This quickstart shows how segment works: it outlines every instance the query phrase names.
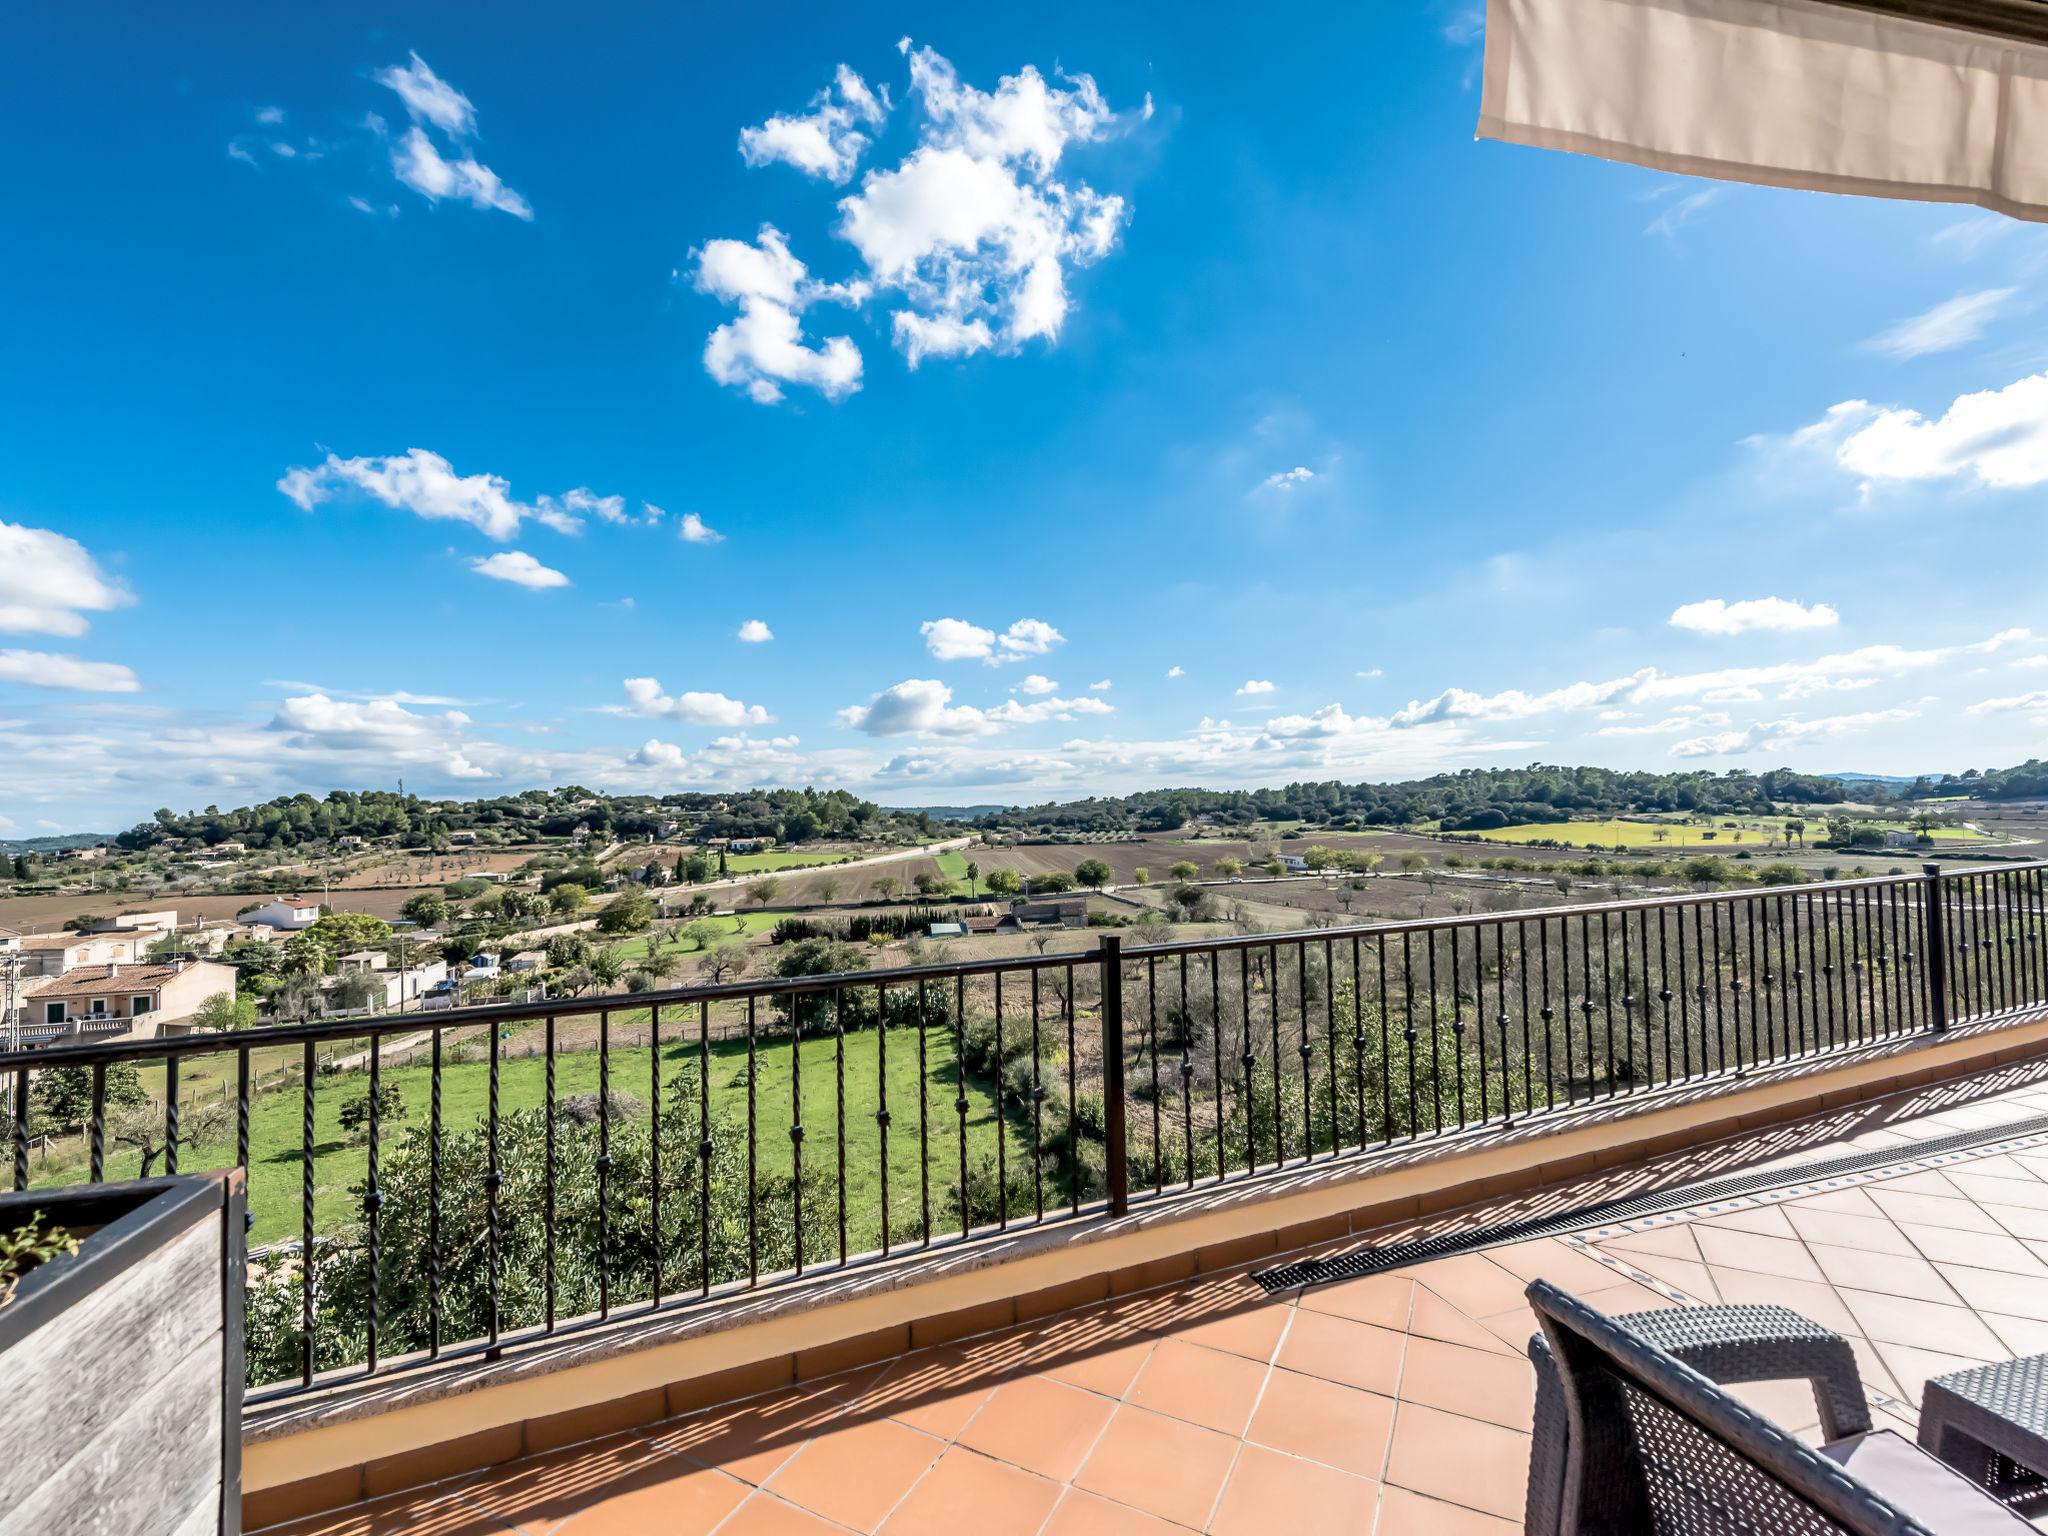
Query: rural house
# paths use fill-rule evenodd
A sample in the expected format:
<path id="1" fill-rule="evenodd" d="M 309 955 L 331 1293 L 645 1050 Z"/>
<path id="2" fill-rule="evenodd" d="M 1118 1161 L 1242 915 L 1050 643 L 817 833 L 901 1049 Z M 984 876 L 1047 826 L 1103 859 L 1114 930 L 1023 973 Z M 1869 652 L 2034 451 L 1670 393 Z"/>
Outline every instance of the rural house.
<path id="1" fill-rule="evenodd" d="M 294 896 L 273 899 L 239 914 L 240 921 L 252 925 L 258 925 L 285 931 L 297 931 L 311 927 L 320 915 L 320 903 Z"/>
<path id="2" fill-rule="evenodd" d="M 152 1038 L 186 1024 L 204 1000 L 217 994 L 235 995 L 237 974 L 234 967 L 213 962 L 176 960 L 163 963 L 90 965 L 74 969 L 35 988 L 23 1002 L 23 1035 L 57 1043 L 78 1036 Z"/>

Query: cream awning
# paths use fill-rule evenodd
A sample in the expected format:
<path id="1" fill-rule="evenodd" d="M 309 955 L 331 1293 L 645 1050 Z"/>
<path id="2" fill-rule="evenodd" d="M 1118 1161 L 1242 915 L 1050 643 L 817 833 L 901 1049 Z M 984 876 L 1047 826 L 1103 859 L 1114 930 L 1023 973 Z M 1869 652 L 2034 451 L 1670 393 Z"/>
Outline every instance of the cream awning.
<path id="1" fill-rule="evenodd" d="M 2023 219 L 2048 221 L 2048 7 L 2035 0 L 1993 0 L 1885 5 L 1829 0 L 1488 0 L 1480 137 L 1598 156 L 1691 175 L 1817 190 L 1980 205 Z M 1969 26 L 1899 14 L 1903 10 L 1972 20 Z"/>

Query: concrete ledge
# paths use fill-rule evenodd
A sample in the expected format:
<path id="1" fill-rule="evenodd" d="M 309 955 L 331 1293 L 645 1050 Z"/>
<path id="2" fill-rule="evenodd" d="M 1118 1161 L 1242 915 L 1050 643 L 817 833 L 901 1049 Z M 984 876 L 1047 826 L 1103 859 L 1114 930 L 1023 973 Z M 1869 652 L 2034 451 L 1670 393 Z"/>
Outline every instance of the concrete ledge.
<path id="1" fill-rule="evenodd" d="M 1609 1171 L 1687 1153 L 1680 1166 L 1644 1170 L 1629 1192 L 1685 1183 L 1736 1165 L 1713 1157 L 1713 1143 L 2026 1059 L 2048 1050 L 2048 1013 L 2034 1011 L 1692 1083 L 1535 1115 L 1511 1127 L 1492 1126 L 1151 1198 L 1114 1220 L 1099 1206 L 1041 1225 L 995 1233 L 654 1312 L 642 1309 L 566 1336 L 508 1341 L 504 1355 L 406 1369 L 254 1408 L 246 1415 L 243 1479 L 251 1528 L 372 1494 L 412 1486 L 817 1376 L 1330 1241 L 1540 1191 L 1560 1191 L 1545 1206 L 1571 1204 L 1561 1189 Z M 1794 1147 L 1749 1147 L 1750 1162 L 1782 1156 Z"/>

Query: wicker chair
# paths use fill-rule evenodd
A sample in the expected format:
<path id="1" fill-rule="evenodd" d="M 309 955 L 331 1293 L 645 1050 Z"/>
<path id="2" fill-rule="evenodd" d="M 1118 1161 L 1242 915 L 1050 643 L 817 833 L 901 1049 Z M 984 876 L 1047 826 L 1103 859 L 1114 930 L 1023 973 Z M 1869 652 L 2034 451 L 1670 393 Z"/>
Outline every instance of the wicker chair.
<path id="1" fill-rule="evenodd" d="M 1543 1332 L 1529 1342 L 1538 1389 L 1526 1521 L 1529 1536 L 1803 1536 L 1815 1532 L 1875 1536 L 2017 1536 L 2034 1528 L 1906 1439 L 1889 1430 L 1872 1431 L 1853 1356 L 1845 1340 L 1780 1307 L 1720 1307 L 1671 1310 L 1609 1318 L 1540 1279 L 1526 1290 Z M 1716 1384 L 1800 1378 L 1812 1383 L 1827 1444 L 1816 1450 L 1750 1409 Z"/>

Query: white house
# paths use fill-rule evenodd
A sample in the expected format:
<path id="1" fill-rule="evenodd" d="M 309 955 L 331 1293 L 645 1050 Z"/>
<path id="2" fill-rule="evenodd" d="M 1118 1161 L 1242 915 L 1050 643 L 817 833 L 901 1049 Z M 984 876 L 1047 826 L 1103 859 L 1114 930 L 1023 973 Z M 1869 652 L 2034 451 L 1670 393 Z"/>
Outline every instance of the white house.
<path id="1" fill-rule="evenodd" d="M 1291 873 L 1309 873 L 1309 868 L 1304 857 L 1300 855 L 1290 854 L 1280 854 L 1279 861 L 1286 870 Z"/>
<path id="2" fill-rule="evenodd" d="M 289 932 L 301 931 L 312 926 L 320 916 L 320 906 L 318 902 L 294 896 L 274 899 L 237 915 L 239 921 L 252 925 L 259 925 Z"/>

